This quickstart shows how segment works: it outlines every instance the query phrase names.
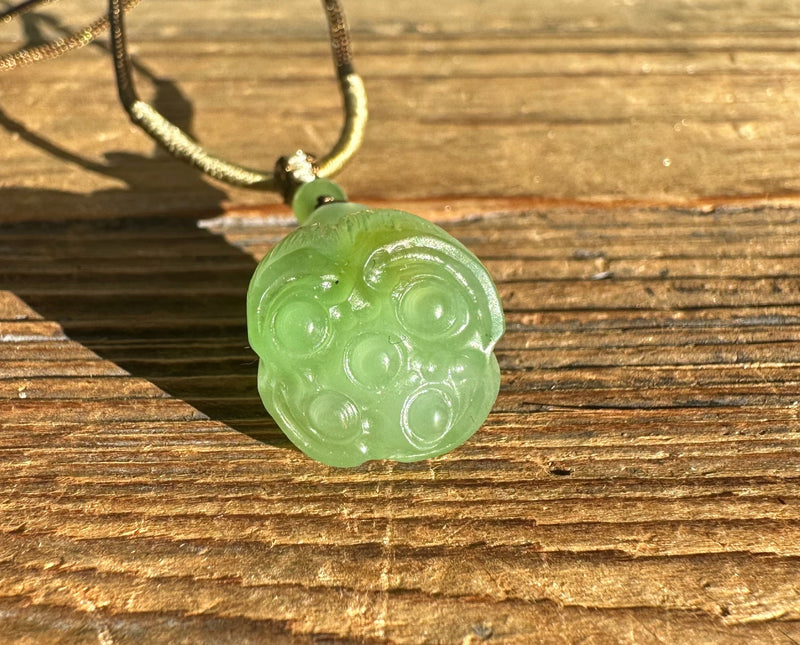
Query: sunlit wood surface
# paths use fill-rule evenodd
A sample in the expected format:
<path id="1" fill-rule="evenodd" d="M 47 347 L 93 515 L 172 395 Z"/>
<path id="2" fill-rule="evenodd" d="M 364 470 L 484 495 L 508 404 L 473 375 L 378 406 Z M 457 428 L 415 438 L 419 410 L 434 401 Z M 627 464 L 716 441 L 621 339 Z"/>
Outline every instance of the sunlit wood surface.
<path id="1" fill-rule="evenodd" d="M 155 149 L 117 106 L 108 52 L 95 45 L 60 59 L 0 74 L 0 643 L 677 643 L 800 643 L 800 163 L 800 2 L 459 0 L 347 1 L 359 66 L 369 89 L 372 114 L 366 145 L 340 178 L 355 200 L 410 210 L 438 222 L 481 257 L 497 281 L 509 328 L 497 347 L 503 386 L 492 414 L 471 441 L 445 457 L 412 465 L 372 462 L 348 471 L 317 465 L 294 449 L 263 410 L 255 388 L 256 357 L 247 346 L 243 298 L 254 264 L 295 225 L 276 197 L 216 185 Z M 251 166 L 270 168 L 276 157 L 299 148 L 322 152 L 335 138 L 341 118 L 318 3 L 145 1 L 129 18 L 142 93 L 216 152 Z M 103 5 L 64 0 L 19 23 L 0 26 L 4 51 L 90 20 Z"/>

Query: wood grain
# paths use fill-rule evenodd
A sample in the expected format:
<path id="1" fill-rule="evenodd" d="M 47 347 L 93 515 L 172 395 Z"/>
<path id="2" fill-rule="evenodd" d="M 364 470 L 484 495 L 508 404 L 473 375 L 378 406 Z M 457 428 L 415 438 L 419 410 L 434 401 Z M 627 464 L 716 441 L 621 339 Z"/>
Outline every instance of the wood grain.
<path id="1" fill-rule="evenodd" d="M 0 408 L 2 413 L 0 610 L 9 633 L 32 642 L 163 642 L 249 642 L 522 643 L 791 642 L 800 638 L 800 495 L 798 304 L 790 298 L 800 280 L 800 212 L 790 209 L 692 211 L 551 209 L 455 217 L 440 204 L 424 212 L 483 255 L 494 272 L 507 308 L 508 331 L 497 349 L 503 373 L 500 397 L 484 428 L 467 444 L 444 458 L 408 465 L 375 462 L 344 472 L 315 464 L 293 449 L 262 410 L 255 391 L 253 354 L 246 347 L 241 297 L 255 260 L 290 228 L 282 219 L 250 213 L 231 214 L 196 225 L 184 217 L 4 226 L 5 281 L 16 294 L 0 297 Z"/>
<path id="2" fill-rule="evenodd" d="M 501 395 L 482 429 L 466 445 L 441 458 L 416 464 L 369 463 L 348 471 L 317 465 L 295 450 L 264 411 L 255 388 L 256 359 L 247 345 L 243 296 L 256 262 L 296 225 L 273 197 L 214 185 L 163 155 L 129 124 L 117 105 L 107 50 L 97 46 L 0 76 L 0 643 L 102 643 L 648 644 L 653 643 L 788 644 L 800 642 L 800 217 L 798 206 L 798 3 L 791 0 L 536 1 L 346 1 L 373 114 L 365 146 L 341 178 L 351 196 L 374 205 L 405 208 L 439 223 L 481 257 L 498 283 L 508 324 L 496 352 L 502 369 Z M 129 22 L 141 89 L 169 116 L 223 156 L 261 168 L 300 146 L 321 152 L 334 139 L 340 119 L 318 2 L 159 0 L 140 6 Z M 65 0 L 0 31 L 4 51 L 84 23 L 102 10 L 101 4 Z"/>
<path id="3" fill-rule="evenodd" d="M 369 90 L 372 118 L 363 150 L 341 177 L 352 195 L 361 200 L 490 196 L 689 204 L 729 197 L 797 200 L 798 132 L 797 3 L 790 0 L 662 2 L 530 2 L 522 0 L 429 3 L 407 0 L 386 6 L 365 0 L 347 3 L 355 33 L 357 62 Z M 262 4 L 236 0 L 225 4 L 164 0 L 139 7 L 130 20 L 143 90 L 168 115 L 218 153 L 251 166 L 271 169 L 277 157 L 299 147 L 323 153 L 335 138 L 341 123 L 321 13 L 315 0 Z M 63 216 L 102 217 L 159 212 L 219 212 L 223 206 L 274 203 L 271 196 L 209 184 L 155 150 L 143 134 L 130 126 L 117 101 L 107 52 L 95 46 L 58 60 L 2 75 L 0 213 L 5 220 Z M 100 7 L 69 2 L 48 8 L 22 30 L 7 25 L 0 34 L 8 47 L 87 21 Z"/>

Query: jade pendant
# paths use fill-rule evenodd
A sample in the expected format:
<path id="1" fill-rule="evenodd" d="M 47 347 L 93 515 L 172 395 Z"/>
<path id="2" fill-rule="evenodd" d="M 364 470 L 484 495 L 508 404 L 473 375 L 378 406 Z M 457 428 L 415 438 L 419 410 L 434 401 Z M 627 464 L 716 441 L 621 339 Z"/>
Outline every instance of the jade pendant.
<path id="1" fill-rule="evenodd" d="M 301 225 L 271 250 L 256 268 L 247 295 L 248 341 L 260 357 L 258 388 L 265 407 L 292 442 L 307 455 L 330 466 L 352 467 L 374 458 L 411 462 L 447 453 L 467 440 L 487 418 L 499 390 L 499 367 L 492 350 L 504 331 L 503 313 L 495 286 L 484 266 L 470 251 L 441 228 L 413 214 L 338 201 L 317 206 L 323 199 L 344 200 L 342 190 L 330 181 L 317 179 L 299 188 L 292 205 Z"/>

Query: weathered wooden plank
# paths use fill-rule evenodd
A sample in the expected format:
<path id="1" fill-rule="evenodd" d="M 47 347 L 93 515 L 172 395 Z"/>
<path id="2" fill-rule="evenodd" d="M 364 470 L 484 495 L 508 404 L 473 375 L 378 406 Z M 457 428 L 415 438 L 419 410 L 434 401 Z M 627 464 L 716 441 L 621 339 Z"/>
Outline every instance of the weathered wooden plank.
<path id="1" fill-rule="evenodd" d="M 29 398 L 65 400 L 79 392 L 82 398 L 97 400 L 126 398 L 131 399 L 164 395 L 159 389 L 145 380 L 133 380 L 128 376 L 102 376 L 95 372 L 91 376 L 71 375 L 67 378 L 56 378 L 38 375 L 34 379 L 22 377 L 6 378 L 6 368 L 0 381 L 0 400 Z"/>
<path id="2" fill-rule="evenodd" d="M 702 347 L 723 345 L 736 333 L 741 347 L 777 347 L 791 340 L 793 329 L 763 324 L 740 328 L 741 311 L 706 329 L 658 312 L 639 312 L 634 319 L 657 329 L 633 329 L 629 338 L 604 317 L 580 328 L 581 313 L 555 319 L 539 333 L 510 332 L 508 345 L 537 349 L 513 350 L 523 364 L 534 353 L 576 351 L 589 356 L 605 345 L 628 351 L 629 374 L 608 375 L 586 366 L 570 387 L 565 371 L 507 372 L 497 409 L 476 439 L 436 464 L 369 465 L 348 473 L 312 464 L 282 443 L 261 445 L 212 421 L 194 420 L 186 404 L 162 398 L 131 400 L 118 376 L 96 380 L 45 375 L 57 360 L 46 361 L 42 351 L 75 344 L 65 339 L 36 342 L 40 383 L 5 419 L 3 457 L 8 469 L 0 480 L 3 537 L 0 546 L 14 564 L 4 569 L 4 600 L 10 625 L 41 633 L 36 621 L 70 607 L 98 606 L 89 624 L 69 610 L 59 625 L 91 625 L 114 636 L 130 634 L 133 605 L 140 628 L 159 634 L 164 605 L 182 614 L 204 606 L 214 615 L 252 618 L 262 634 L 330 634 L 335 639 L 374 637 L 393 642 L 415 642 L 421 626 L 447 640 L 462 640 L 484 627 L 504 641 L 549 638 L 547 628 L 533 626 L 548 606 L 561 621 L 578 607 L 592 607 L 592 621 L 570 623 L 570 635 L 603 621 L 610 634 L 651 621 L 660 638 L 668 639 L 675 612 L 692 632 L 727 642 L 792 633 L 800 612 L 794 587 L 800 528 L 795 481 L 800 477 L 796 410 L 788 386 L 796 364 L 708 366 L 705 355 L 688 369 L 669 368 L 660 382 L 638 392 L 613 388 L 645 377 L 635 363 L 648 348 L 677 353 L 680 333 Z M 597 395 L 628 406 L 640 395 L 646 409 L 577 410 L 574 405 L 597 404 Z M 205 351 L 208 342 L 164 338 L 158 351 Z M 412 625 L 406 617 L 408 595 L 434 609 Z M 138 365 L 169 372 L 194 362 L 152 358 Z M 106 350 L 135 352 L 144 343 L 122 339 L 100 343 Z M 537 412 L 526 413 L 532 386 L 547 395 Z M 58 424 L 46 423 L 52 396 L 60 397 Z M 743 402 L 727 408 L 709 407 L 721 396 L 739 396 Z M 703 408 L 674 407 L 681 397 L 699 395 Z M 780 394 L 752 370 L 766 369 L 780 385 Z M 1 383 L 11 392 L 26 379 L 8 376 Z M 137 384 L 131 394 L 163 396 Z M 553 332 L 553 325 L 572 326 L 572 335 Z M 522 328 L 530 322 L 521 314 L 510 320 Z M 456 604 L 475 617 L 457 619 Z M 134 588 L 153 588 L 145 601 Z M 739 587 L 725 586 L 734 571 Z M 776 396 L 773 406 L 756 400 Z M 203 392 L 202 376 L 191 386 Z"/>
<path id="3" fill-rule="evenodd" d="M 107 54 L 96 48 L 0 77 L 0 216 L 0 296 L 0 613 L 4 634 L 17 642 L 532 643 L 788 643 L 800 640 L 799 355 L 800 213 L 797 209 L 797 9 L 791 1 L 612 3 L 508 0 L 488 4 L 347 1 L 373 116 L 365 147 L 341 179 L 352 195 L 365 202 L 413 211 L 440 222 L 482 258 L 500 283 L 509 330 L 498 346 L 503 391 L 481 431 L 450 456 L 417 464 L 372 463 L 344 472 L 305 460 L 264 413 L 255 388 L 255 359 L 247 344 L 242 299 L 256 261 L 295 226 L 272 197 L 211 185 L 154 150 L 118 109 Z M 224 10 L 183 0 L 164 0 L 138 8 L 130 23 L 143 92 L 217 152 L 262 168 L 298 145 L 324 151 L 340 125 L 319 3 L 266 4 L 234 0 Z M 78 25 L 100 8 L 87 5 L 43 10 Z M 28 33 L 54 30 L 54 22 L 28 20 Z M 0 40 L 9 45 L 19 31 L 5 25 Z"/>
<path id="4" fill-rule="evenodd" d="M 24 320 L 4 321 L 0 321 L 0 342 L 11 342 L 24 341 L 28 342 L 47 341 L 54 339 L 66 339 L 59 325 L 52 322 L 30 321 Z"/>
<path id="5" fill-rule="evenodd" d="M 67 350 L 62 358 L 55 359 L 51 356 L 50 360 L 37 360 L 19 359 L 15 356 L 12 360 L 3 359 L 2 380 L 15 379 L 24 381 L 27 376 L 34 375 L 36 379 L 59 377 L 65 378 L 88 377 L 95 378 L 125 374 L 124 370 L 113 364 L 98 359 L 90 360 L 71 358 L 71 353 Z M 79 349 L 75 352 L 81 356 L 89 355 L 93 353 L 81 346 L 76 344 Z"/>
<path id="6" fill-rule="evenodd" d="M 568 200 L 641 200 L 646 202 L 693 203 L 696 198 L 797 196 L 798 184 L 787 169 L 796 166 L 796 7 L 789 1 L 735 4 L 706 0 L 701 7 L 670 1 L 645 11 L 638 3 L 607 5 L 586 0 L 574 4 L 507 1 L 464 11 L 445 4 L 406 3 L 386 10 L 360 0 L 347 7 L 355 27 L 357 62 L 369 88 L 373 118 L 364 149 L 342 178 L 355 196 L 399 199 L 456 196 L 539 196 Z M 132 40 L 150 75 L 140 73 L 145 90 L 170 115 L 195 132 L 212 149 L 247 164 L 271 169 L 276 157 L 300 146 L 320 151 L 331 145 L 340 124 L 320 9 L 310 0 L 306 9 L 255 8 L 240 0 L 223 12 L 172 0 L 138 8 L 131 20 Z M 203 183 L 191 172 L 155 153 L 145 136 L 131 129 L 117 103 L 107 53 L 91 47 L 64 59 L 3 74 L 3 124 L 12 135 L 3 149 L 1 212 L 4 218 L 53 218 L 44 204 L 58 204 L 59 217 L 162 212 L 220 212 L 222 205 L 275 203 L 270 197 Z M 70 12 L 46 9 L 49 21 L 28 21 L 28 33 L 49 32 L 58 19 L 77 25 L 98 7 L 70 8 Z M 21 30 L 6 26 L 0 37 L 10 45 Z M 253 132 L 268 144 L 254 146 Z"/>

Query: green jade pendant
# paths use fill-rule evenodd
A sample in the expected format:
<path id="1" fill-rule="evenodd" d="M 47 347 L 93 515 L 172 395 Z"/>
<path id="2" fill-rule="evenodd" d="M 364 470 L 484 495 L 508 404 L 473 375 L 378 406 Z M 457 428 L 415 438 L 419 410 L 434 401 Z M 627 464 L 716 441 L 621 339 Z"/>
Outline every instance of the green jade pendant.
<path id="1" fill-rule="evenodd" d="M 468 249 L 441 228 L 417 216 L 397 210 L 375 209 L 347 202 L 340 186 L 321 178 L 300 186 L 291 205 L 301 225 L 271 250 L 256 268 L 247 295 L 248 341 L 260 357 L 258 387 L 265 407 L 292 442 L 310 457 L 330 466 L 353 467 L 373 458 L 410 462 L 445 454 L 465 442 L 486 419 L 499 391 L 500 371 L 492 350 L 504 331 L 504 318 L 496 287 L 484 266 Z"/>

